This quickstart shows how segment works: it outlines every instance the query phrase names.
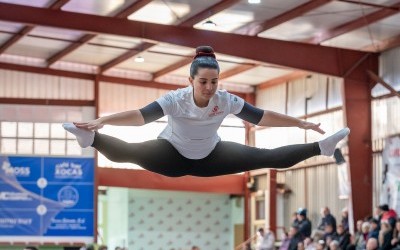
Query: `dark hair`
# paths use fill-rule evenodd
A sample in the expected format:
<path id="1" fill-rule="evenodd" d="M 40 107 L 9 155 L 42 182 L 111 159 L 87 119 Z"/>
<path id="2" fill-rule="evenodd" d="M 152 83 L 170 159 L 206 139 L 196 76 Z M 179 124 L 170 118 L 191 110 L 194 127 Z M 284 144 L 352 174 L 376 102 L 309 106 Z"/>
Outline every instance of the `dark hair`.
<path id="1" fill-rule="evenodd" d="M 220 70 L 219 65 L 216 59 L 216 57 L 213 48 L 209 46 L 200 46 L 196 48 L 196 54 L 191 64 L 190 71 L 190 75 L 193 79 L 198 72 L 198 68 L 203 68 L 216 69 L 219 74 Z"/>

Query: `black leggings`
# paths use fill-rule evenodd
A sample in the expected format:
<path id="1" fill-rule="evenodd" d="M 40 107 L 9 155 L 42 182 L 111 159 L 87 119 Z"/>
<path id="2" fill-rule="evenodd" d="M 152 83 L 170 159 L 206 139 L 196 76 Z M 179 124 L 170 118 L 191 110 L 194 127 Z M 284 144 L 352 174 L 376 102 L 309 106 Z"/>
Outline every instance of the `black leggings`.
<path id="1" fill-rule="evenodd" d="M 231 174 L 263 168 L 287 168 L 306 159 L 320 154 L 319 143 L 299 144 L 286 146 L 273 149 L 262 149 L 226 141 L 220 141 L 212 152 L 206 158 L 195 160 L 186 158 L 179 153 L 167 140 L 162 139 L 152 140 L 140 143 L 128 143 L 114 137 L 98 133 L 97 132 L 92 146 L 109 159 L 115 162 L 129 162 L 139 165 L 147 170 L 170 177 L 177 177 L 187 175 L 207 177 Z"/>

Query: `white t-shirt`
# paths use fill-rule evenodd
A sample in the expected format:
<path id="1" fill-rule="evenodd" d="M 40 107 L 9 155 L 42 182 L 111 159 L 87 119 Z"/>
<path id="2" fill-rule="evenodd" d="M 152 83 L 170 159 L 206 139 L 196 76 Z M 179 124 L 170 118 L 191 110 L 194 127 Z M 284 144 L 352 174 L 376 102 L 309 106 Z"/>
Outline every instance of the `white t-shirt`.
<path id="1" fill-rule="evenodd" d="M 194 103 L 192 86 L 172 91 L 156 100 L 162 108 L 165 115 L 168 115 L 168 124 L 158 137 L 168 140 L 184 157 L 191 159 L 201 159 L 206 157 L 215 147 L 220 140 L 217 131 L 225 117 L 230 114 L 238 114 L 242 109 L 244 105 L 244 100 L 236 95 L 231 94 L 224 90 L 217 90 L 214 96 L 211 98 L 207 107 L 201 108 Z"/>

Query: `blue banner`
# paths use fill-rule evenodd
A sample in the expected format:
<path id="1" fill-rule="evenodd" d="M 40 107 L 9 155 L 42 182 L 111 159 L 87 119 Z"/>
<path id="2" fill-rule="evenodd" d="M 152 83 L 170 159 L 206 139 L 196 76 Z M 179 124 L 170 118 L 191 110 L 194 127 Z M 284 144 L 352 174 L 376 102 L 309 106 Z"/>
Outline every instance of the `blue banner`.
<path id="1" fill-rule="evenodd" d="M 6 241 L 23 236 L 33 240 L 37 237 L 39 241 L 55 241 L 84 242 L 93 241 L 94 232 L 94 158 L 35 157 L 12 157 L 0 156 L 0 241 Z"/>

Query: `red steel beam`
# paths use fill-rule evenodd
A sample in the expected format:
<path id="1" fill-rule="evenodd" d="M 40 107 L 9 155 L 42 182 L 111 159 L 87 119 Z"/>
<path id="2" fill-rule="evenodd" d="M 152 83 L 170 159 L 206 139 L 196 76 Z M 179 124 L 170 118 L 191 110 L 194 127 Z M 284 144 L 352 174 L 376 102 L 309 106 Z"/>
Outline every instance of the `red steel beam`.
<path id="1" fill-rule="evenodd" d="M 0 69 L 4 69 L 16 71 L 35 73 L 39 74 L 56 76 L 74 78 L 79 79 L 83 79 L 95 81 L 97 76 L 98 81 L 113 83 L 135 86 L 150 88 L 162 89 L 171 90 L 175 90 L 186 86 L 182 85 L 170 84 L 165 83 L 161 83 L 153 81 L 149 81 L 133 79 L 102 75 L 97 75 L 88 73 L 84 73 L 53 69 L 23 65 L 6 63 L 0 63 Z M 245 98 L 245 93 L 231 91 L 231 93 L 239 96 L 240 97 Z"/>
<path id="2" fill-rule="evenodd" d="M 85 34 L 75 42 L 71 44 L 62 50 L 47 59 L 47 66 L 49 67 L 57 61 L 76 50 L 78 48 L 92 39 L 97 35 L 95 34 Z M 126 18 L 133 13 L 149 3 L 152 0 L 138 0 L 129 6 L 119 12 L 115 15 L 115 18 L 122 18 L 120 19 Z"/>
<path id="3" fill-rule="evenodd" d="M 141 52 L 150 48 L 151 47 L 152 47 L 156 44 L 154 43 L 144 42 L 134 48 L 123 54 L 100 66 L 98 72 L 98 73 L 102 73 L 107 70 L 122 62 L 127 60 Z"/>
<path id="4" fill-rule="evenodd" d="M 388 17 L 399 13 L 398 9 L 396 10 L 392 8 L 400 8 L 400 3 L 396 3 L 388 8 L 384 8 L 375 12 L 369 14 L 344 24 L 338 26 L 330 30 L 326 31 L 319 35 L 310 39 L 303 41 L 314 44 L 318 44 L 322 42 L 341 35 L 346 33 L 363 27 Z"/>
<path id="5" fill-rule="evenodd" d="M 259 65 L 253 64 L 242 64 L 240 65 L 235 67 L 231 69 L 220 73 L 219 78 L 220 80 L 225 79 L 238 74 L 249 70 L 254 68 L 258 66 Z"/>
<path id="6" fill-rule="evenodd" d="M 0 54 L 4 53 L 6 50 L 14 44 L 16 43 L 23 37 L 27 34 L 34 29 L 34 26 L 27 25 L 22 28 L 13 36 L 5 42 L 0 46 Z M 49 9 L 56 10 L 60 9 L 61 7 L 70 1 L 71 0 L 58 0 L 56 1 L 48 7 Z"/>
<path id="7" fill-rule="evenodd" d="M 220 12 L 232 6 L 240 1 L 241 0 L 221 0 L 221 1 L 208 8 L 193 16 L 180 23 L 179 25 L 185 27 L 191 27 L 203 20 L 204 20 L 219 12 Z"/>
<path id="8" fill-rule="evenodd" d="M 221 53 L 279 65 L 341 77 L 349 68 L 366 55 L 366 52 L 307 44 L 256 37 L 216 32 L 184 27 L 180 27 L 140 22 L 116 18 L 91 15 L 78 13 L 53 11 L 46 9 L 2 3 L 0 3 L 0 20 L 32 24 L 92 32 L 116 35 L 136 37 L 185 46 L 190 47 L 196 47 L 200 44 L 208 44 L 214 47 L 215 50 Z M 365 79 L 365 69 L 359 68 L 363 75 L 361 79 Z M 354 75 L 360 76 L 359 72 L 351 72 L 350 78 Z"/>
<path id="9" fill-rule="evenodd" d="M 99 181 L 99 185 L 104 186 L 120 187 L 144 189 L 169 190 L 174 191 L 191 191 L 198 192 L 219 193 L 239 195 L 243 195 L 245 190 L 243 179 L 243 175 L 228 175 L 213 177 L 195 177 L 191 176 L 177 177 L 172 178 L 164 176 L 145 170 L 122 169 L 114 168 L 106 168 L 100 167 L 97 172 Z"/>
<path id="10" fill-rule="evenodd" d="M 267 30 L 298 17 L 310 11 L 326 4 L 332 1 L 333 0 L 312 0 L 310 1 L 305 3 L 288 11 L 281 14 L 271 19 L 265 21 L 257 26 L 257 29 L 252 31 L 251 35 L 256 35 L 262 32 Z"/>
<path id="11" fill-rule="evenodd" d="M 13 104 L 34 105 L 45 105 L 66 106 L 94 106 L 95 102 L 91 100 L 73 100 L 53 99 L 37 99 L 17 98 L 0 98 L 0 103 L 3 104 Z"/>

